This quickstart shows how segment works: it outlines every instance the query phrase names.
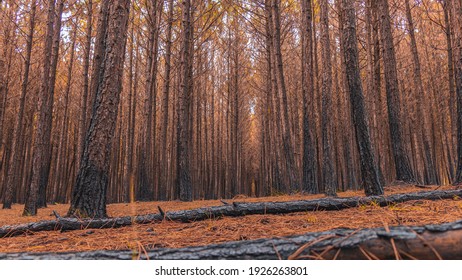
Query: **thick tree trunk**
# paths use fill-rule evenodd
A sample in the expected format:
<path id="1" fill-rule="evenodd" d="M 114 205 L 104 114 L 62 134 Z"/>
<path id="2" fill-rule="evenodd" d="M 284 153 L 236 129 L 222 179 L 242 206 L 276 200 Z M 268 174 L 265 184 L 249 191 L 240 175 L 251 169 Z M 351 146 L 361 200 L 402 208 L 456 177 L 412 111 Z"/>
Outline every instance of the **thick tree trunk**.
<path id="1" fill-rule="evenodd" d="M 102 7 L 110 6 L 107 21 L 103 22 L 99 32 L 107 30 L 106 39 L 98 43 L 103 43 L 102 51 L 103 57 L 93 70 L 100 72 L 101 81 L 96 87 L 97 91 L 93 93 L 95 97 L 92 116 L 87 133 L 82 160 L 74 187 L 72 196 L 71 205 L 67 215 L 71 216 L 101 218 L 106 216 L 106 197 L 108 182 L 109 163 L 112 143 L 118 111 L 122 81 L 123 54 L 126 37 L 130 4 L 130 0 L 117 0 L 113 1 L 103 0 Z"/>
<path id="2" fill-rule="evenodd" d="M 0 254 L 0 259 L 139 259 L 165 259 L 169 260 L 176 259 L 188 260 L 233 259 L 261 260 L 276 259 L 346 259 L 350 260 L 365 259 L 428 259 L 432 260 L 443 259 L 462 259 L 462 220 L 457 222 L 434 225 L 412 226 L 403 226 L 355 230 L 351 229 L 337 229 L 321 232 L 309 233 L 302 235 L 242 241 L 229 242 L 196 247 L 156 249 L 138 253 L 134 256 L 133 251 L 97 251 L 72 253 L 18 253 Z"/>
<path id="3" fill-rule="evenodd" d="M 415 181 L 415 176 L 411 167 L 409 159 L 405 147 L 404 137 L 402 135 L 402 127 L 400 113 L 401 108 L 399 87 L 398 86 L 397 67 L 391 21 L 389 10 L 388 0 L 378 0 L 378 7 L 381 20 L 381 30 L 380 34 L 383 47 L 383 55 L 387 102 L 391 141 L 392 145 L 392 151 L 394 159 L 396 172 L 396 179 L 402 181 L 410 183 Z"/>
<path id="4" fill-rule="evenodd" d="M 362 180 L 362 185 L 365 191 L 366 195 L 383 195 L 383 189 L 380 183 L 374 157 L 374 153 L 372 148 L 366 114 L 360 73 L 359 58 L 359 53 L 357 47 L 356 28 L 354 0 L 342 0 L 343 28 L 341 36 L 341 43 L 344 47 L 344 57 L 346 68 L 346 74 L 348 89 L 350 94 L 351 110 L 352 117 L 356 135 L 357 145 L 360 157 L 360 161 Z"/>

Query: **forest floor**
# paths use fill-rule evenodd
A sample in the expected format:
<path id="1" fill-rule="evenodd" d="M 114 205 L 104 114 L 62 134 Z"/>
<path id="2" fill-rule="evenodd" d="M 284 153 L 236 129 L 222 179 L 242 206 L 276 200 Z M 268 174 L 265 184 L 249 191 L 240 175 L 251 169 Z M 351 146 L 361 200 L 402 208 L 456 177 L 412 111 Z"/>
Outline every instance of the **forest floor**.
<path id="1" fill-rule="evenodd" d="M 175 248 L 191 246 L 200 246 L 215 243 L 263 238 L 272 238 L 340 228 L 369 228 L 399 225 L 418 225 L 451 222 L 462 219 L 462 197 L 450 200 L 430 201 L 411 201 L 383 207 L 372 204 L 336 211 L 316 211 L 278 215 L 253 215 L 238 217 L 230 217 L 186 223 L 167 221 L 149 224 L 139 224 L 123 228 L 78 230 L 66 232 L 54 231 L 37 232 L 16 237 L 0 238 L 0 252 L 54 252 L 104 250 L 133 250 L 161 248 Z M 174 201 L 168 202 L 144 202 L 112 204 L 108 205 L 108 213 L 111 217 L 140 215 L 157 212 L 157 205 L 165 211 L 183 210 L 204 207 L 222 205 L 220 200 L 201 200 L 203 201 L 185 202 Z M 54 220 L 53 210 L 62 215 L 66 214 L 69 204 L 59 204 L 40 209 L 37 217 L 21 217 L 23 205 L 15 205 L 9 210 L 0 210 L 0 226 L 27 223 L 42 220 Z M 289 195 L 257 198 L 248 198 L 241 196 L 229 201 L 249 202 L 264 201 L 285 201 L 321 198 L 325 195 Z M 393 186 L 384 188 L 386 196 L 392 194 L 436 190 L 452 190 L 453 186 L 434 186 L 424 189 L 413 186 Z M 337 194 L 341 197 L 363 196 L 363 191 L 348 191 Z"/>

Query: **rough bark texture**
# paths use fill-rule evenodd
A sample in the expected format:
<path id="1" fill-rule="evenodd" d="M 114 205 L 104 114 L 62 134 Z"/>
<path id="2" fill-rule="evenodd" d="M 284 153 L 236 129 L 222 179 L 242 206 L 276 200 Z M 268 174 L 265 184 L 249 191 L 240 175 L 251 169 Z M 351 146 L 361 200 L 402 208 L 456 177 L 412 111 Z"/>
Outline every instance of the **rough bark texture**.
<path id="1" fill-rule="evenodd" d="M 282 100 L 282 115 L 277 116 L 278 118 L 282 117 L 283 123 L 282 139 L 286 165 L 286 171 L 289 177 L 289 181 L 288 192 L 295 192 L 299 191 L 300 181 L 299 183 L 299 178 L 295 163 L 293 145 L 291 138 L 290 124 L 289 122 L 288 109 L 287 92 L 285 80 L 281 47 L 281 31 L 280 8 L 279 10 L 280 0 L 272 0 L 272 6 L 273 42 L 275 61 L 275 69 L 278 92 L 275 94 L 279 97 L 277 101 L 279 104 Z"/>
<path id="2" fill-rule="evenodd" d="M 366 195 L 383 195 L 383 189 L 379 180 L 377 169 L 375 162 L 374 155 L 370 138 L 369 129 L 365 108 L 363 92 L 360 73 L 359 58 L 359 53 L 357 48 L 356 27 L 354 1 L 350 0 L 342 0 L 343 28 L 341 38 L 341 43 L 344 49 L 344 57 L 346 68 L 346 74 L 348 89 L 350 94 L 351 110 L 352 117 L 356 135 L 357 145 L 360 157 L 360 161 L 362 180 L 362 184 L 365 191 Z"/>
<path id="3" fill-rule="evenodd" d="M 462 4 L 458 1 L 453 1 L 452 6 L 453 10 L 453 24 L 455 36 L 454 42 L 455 70 L 456 93 L 457 99 L 457 162 L 456 175 L 454 180 L 454 184 L 462 184 L 462 18 L 461 20 L 462 12 Z"/>
<path id="4" fill-rule="evenodd" d="M 190 146 L 191 136 L 189 132 L 189 117 L 188 110 L 190 103 L 190 95 L 192 90 L 191 83 L 192 75 L 191 66 L 192 68 L 191 59 L 191 5 L 190 0 L 184 0 L 182 6 L 182 10 L 183 16 L 182 20 L 183 30 L 183 34 L 181 66 L 182 81 L 181 82 L 181 90 L 179 94 L 178 101 L 177 146 L 177 190 L 180 201 L 192 201 L 192 187 L 190 169 Z"/>
<path id="5" fill-rule="evenodd" d="M 337 185 L 335 179 L 335 172 L 333 164 L 332 149 L 331 145 L 333 144 L 331 132 L 333 128 L 331 124 L 331 119 L 333 114 L 332 109 L 332 72 L 331 53 L 329 31 L 329 23 L 328 0 L 321 0 L 320 3 L 321 38 L 322 74 L 322 82 L 321 91 L 322 105 L 321 112 L 322 116 L 321 121 L 322 143 L 322 173 L 323 183 L 325 190 L 325 194 L 329 196 L 337 196 Z"/>
<path id="6" fill-rule="evenodd" d="M 24 138 L 22 127 L 23 128 L 25 106 L 26 102 L 26 97 L 29 80 L 29 74 L 31 61 L 31 57 L 35 25 L 35 19 L 37 2 L 34 0 L 31 5 L 29 24 L 29 29 L 24 66 L 24 76 L 21 88 L 21 93 L 19 103 L 19 110 L 16 119 L 12 144 L 10 159 L 7 172 L 6 185 L 6 189 L 3 198 L 3 209 L 11 209 L 11 205 L 12 203 L 14 190 L 20 185 L 18 181 L 19 172 L 18 172 L 21 161 L 22 156 L 23 158 L 21 146 Z"/>
<path id="7" fill-rule="evenodd" d="M 430 138 L 427 132 L 431 127 L 429 124 L 428 114 L 425 114 L 428 110 L 426 107 L 426 94 L 423 85 L 420 60 L 416 41 L 414 24 L 409 0 L 405 0 L 406 16 L 408 23 L 408 28 L 410 39 L 410 46 L 414 68 L 414 87 L 417 103 L 417 107 L 418 125 L 417 129 L 421 136 L 423 144 L 424 164 L 424 184 L 437 184 L 437 177 L 436 168 L 432 151 Z"/>
<path id="8" fill-rule="evenodd" d="M 41 135 L 38 133 L 37 139 L 41 139 L 38 141 L 43 144 L 44 152 L 40 151 L 42 159 L 38 161 L 41 165 L 39 176 L 39 183 L 37 201 L 37 208 L 43 208 L 47 206 L 47 190 L 49 179 L 52 155 L 51 134 L 52 130 L 53 116 L 54 94 L 56 85 L 57 69 L 59 59 L 61 36 L 62 17 L 65 0 L 59 0 L 55 14 L 55 21 L 53 29 L 53 42 L 51 56 L 51 61 L 49 77 L 49 89 L 46 101 L 46 108 L 40 108 L 45 110 L 44 121 L 45 122 L 39 121 L 38 127 L 39 126 L 43 125 L 43 132 L 40 128 L 38 131 L 44 134 Z M 34 173 L 33 175 L 31 184 L 35 184 Z M 38 158 L 34 156 L 34 161 Z"/>
<path id="9" fill-rule="evenodd" d="M 50 95 L 51 84 L 50 75 L 53 67 L 54 58 L 52 49 L 54 36 L 55 6 L 55 0 L 49 0 L 48 4 L 46 37 L 43 51 L 43 63 L 41 77 L 41 84 L 38 103 L 39 103 L 39 108 L 37 126 L 37 130 L 34 143 L 33 150 L 32 177 L 30 185 L 28 187 L 26 201 L 23 215 L 36 215 L 37 211 L 37 205 L 39 198 L 40 187 L 49 176 L 43 177 L 48 159 L 46 158 L 48 154 L 47 151 L 49 148 L 49 142 L 46 138 L 47 134 L 49 115 L 53 112 L 48 111 L 49 100 L 52 99 Z"/>
<path id="10" fill-rule="evenodd" d="M 402 135 L 402 127 L 400 115 L 400 95 L 398 82 L 396 58 L 389 9 L 388 0 L 378 0 L 378 6 L 381 22 L 381 32 L 380 32 L 383 49 L 384 72 L 385 78 L 388 113 L 390 130 L 392 153 L 394 158 L 396 173 L 396 179 L 405 182 L 415 182 L 415 179 L 405 147 L 404 138 Z"/>
<path id="11" fill-rule="evenodd" d="M 87 130 L 88 100 L 90 87 L 89 82 L 90 57 L 91 47 L 92 34 L 93 18 L 93 0 L 88 0 L 87 3 L 86 39 L 85 44 L 84 58 L 83 77 L 84 82 L 81 103 L 81 107 L 79 123 L 79 131 L 77 147 L 77 152 L 76 156 L 78 161 L 76 166 L 79 167 L 83 149 L 85 138 L 85 134 Z"/>
<path id="12" fill-rule="evenodd" d="M 166 212 L 161 211 L 161 213 L 131 217 L 131 216 L 113 218 L 91 219 L 63 218 L 56 214 L 57 220 L 32 223 L 19 225 L 6 226 L 0 227 L 0 237 L 14 236 L 32 232 L 56 230 L 75 230 L 93 228 L 110 228 L 127 226 L 137 223 L 142 224 L 162 221 L 166 220 L 184 222 L 191 222 L 217 218 L 225 216 L 235 217 L 239 216 L 263 214 L 282 214 L 312 211 L 335 211 L 348 208 L 352 208 L 373 203 L 381 207 L 413 200 L 431 200 L 452 199 L 462 196 L 462 190 L 453 190 L 451 191 L 438 191 L 422 192 L 384 196 L 355 197 L 345 198 L 324 198 L 312 200 L 305 200 L 285 202 L 234 203 L 221 206 L 206 207 L 189 210 Z"/>
<path id="13" fill-rule="evenodd" d="M 69 253 L 22 253 L 0 254 L 0 259 L 139 259 L 181 259 L 185 260 L 214 259 L 246 259 L 250 260 L 261 259 L 375 259 L 462 259 L 462 220 L 451 223 L 408 227 L 404 226 L 355 230 L 351 229 L 338 229 L 281 238 L 274 238 L 232 242 L 196 247 L 190 247 L 175 249 L 158 249 L 145 252 L 121 251 L 100 251 Z"/>
<path id="14" fill-rule="evenodd" d="M 166 200 L 168 196 L 167 195 L 168 172 L 167 149 L 167 136 L 169 109 L 169 103 L 171 71 L 172 41 L 173 12 L 173 0 L 169 0 L 168 5 L 168 20 L 166 44 L 165 57 L 165 66 L 163 90 L 162 107 L 162 111 L 160 145 L 160 165 L 161 171 L 159 175 L 158 192 L 158 200 Z"/>
<path id="15" fill-rule="evenodd" d="M 108 181 L 109 164 L 112 140 L 114 133 L 119 104 L 121 85 L 124 44 L 126 36 L 130 0 L 116 0 L 110 5 L 107 26 L 107 36 L 104 42 L 104 57 L 94 70 L 100 72 L 101 81 L 96 88 L 92 117 L 86 136 L 82 161 L 73 191 L 70 210 L 67 215 L 74 216 L 101 218 L 106 216 L 106 196 Z M 105 7 L 110 1 L 104 0 L 102 6 Z"/>
<path id="16" fill-rule="evenodd" d="M 310 117 L 310 110 L 313 110 L 312 102 L 314 98 L 313 56 L 313 47 L 312 40 L 313 36 L 312 27 L 312 17 L 311 0 L 301 0 L 302 4 L 302 20 L 303 24 L 302 41 L 303 45 L 302 52 L 302 86 L 303 108 L 303 144 L 302 167 L 303 165 L 302 178 L 303 182 L 302 191 L 309 193 L 318 193 L 318 188 L 316 164 L 316 159 L 314 143 L 314 138 L 312 133 L 315 128 L 309 125 L 314 123 Z"/>

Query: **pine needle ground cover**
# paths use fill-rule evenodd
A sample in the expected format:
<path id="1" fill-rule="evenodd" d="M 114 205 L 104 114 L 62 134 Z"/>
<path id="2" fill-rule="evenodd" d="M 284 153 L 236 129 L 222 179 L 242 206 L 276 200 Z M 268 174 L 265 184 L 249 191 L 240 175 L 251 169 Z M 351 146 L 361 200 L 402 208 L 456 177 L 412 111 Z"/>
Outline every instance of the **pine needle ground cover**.
<path id="1" fill-rule="evenodd" d="M 456 197 L 450 200 L 428 201 L 410 201 L 382 207 L 372 204 L 336 211 L 314 211 L 281 215 L 252 215 L 240 217 L 226 217 L 188 223 L 165 221 L 150 224 L 136 225 L 121 228 L 101 229 L 86 229 L 66 232 L 54 231 L 37 232 L 20 236 L 0 239 L 0 252 L 54 252 L 104 250 L 131 250 L 163 248 L 174 248 L 205 245 L 233 241 L 280 237 L 339 228 L 369 228 L 399 225 L 418 225 L 451 222 L 462 219 L 462 199 Z M 112 204 L 107 207 L 110 216 L 140 215 L 157 212 L 157 205 L 166 211 L 182 210 L 221 205 L 220 200 L 208 200 L 189 202 L 145 202 L 125 204 Z M 70 205 L 52 205 L 45 209 L 41 209 L 36 217 L 21 217 L 23 205 L 14 205 L 12 209 L 0 211 L 0 226 L 27 223 L 42 220 L 54 219 L 52 210 L 64 215 Z M 234 201 L 245 202 L 268 201 L 285 201 L 320 198 L 325 195 L 294 195 L 257 198 L 236 197 Z M 414 186 L 395 186 L 386 188 L 386 195 L 411 192 L 422 191 L 422 189 Z M 340 197 L 363 196 L 362 191 L 339 192 Z M 427 189 L 451 190 L 455 188 L 434 186 Z"/>

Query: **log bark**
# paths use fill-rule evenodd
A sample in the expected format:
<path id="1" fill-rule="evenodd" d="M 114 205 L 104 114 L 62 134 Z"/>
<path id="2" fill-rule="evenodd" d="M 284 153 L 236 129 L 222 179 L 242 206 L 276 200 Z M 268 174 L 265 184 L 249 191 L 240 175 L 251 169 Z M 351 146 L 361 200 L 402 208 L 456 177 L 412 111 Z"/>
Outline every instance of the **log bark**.
<path id="1" fill-rule="evenodd" d="M 462 259 L 462 252 L 459 248 L 462 244 L 462 219 L 457 222 L 434 225 L 428 225 L 408 227 L 404 226 L 355 230 L 351 229 L 337 229 L 321 232 L 309 233 L 302 235 L 232 242 L 195 247 L 190 247 L 174 249 L 158 249 L 145 252 L 121 251 L 101 251 L 61 253 L 22 253 L 0 254 L 0 259 L 139 259 L 246 259 L 381 259 Z"/>
<path id="2" fill-rule="evenodd" d="M 221 206 L 206 207 L 188 210 L 165 212 L 160 209 L 160 213 L 135 216 L 129 216 L 112 218 L 90 219 L 64 218 L 56 214 L 57 219 L 52 221 L 43 221 L 32 223 L 0 227 L 0 237 L 9 237 L 36 232 L 58 230 L 64 231 L 97 228 L 114 228 L 128 226 L 135 224 L 146 224 L 166 220 L 182 222 L 191 222 L 209 219 L 213 219 L 226 216 L 233 217 L 262 214 L 282 214 L 311 211 L 333 211 L 356 207 L 373 203 L 381 207 L 413 200 L 429 200 L 452 199 L 458 197 L 462 197 L 462 189 L 460 190 L 441 190 L 426 192 L 421 192 L 402 194 L 396 194 L 388 196 L 380 196 L 337 198 L 324 198 L 312 200 L 303 200 L 283 202 L 269 202 L 245 203 L 235 202 Z"/>

